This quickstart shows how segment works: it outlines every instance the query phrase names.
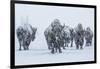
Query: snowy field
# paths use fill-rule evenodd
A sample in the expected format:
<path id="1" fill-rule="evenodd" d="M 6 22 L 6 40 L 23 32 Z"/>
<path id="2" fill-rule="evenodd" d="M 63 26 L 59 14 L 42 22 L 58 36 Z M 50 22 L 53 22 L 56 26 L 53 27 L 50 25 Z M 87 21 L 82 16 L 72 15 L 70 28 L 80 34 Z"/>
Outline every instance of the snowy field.
<path id="1" fill-rule="evenodd" d="M 16 4 L 15 7 L 15 32 L 16 34 L 16 29 L 21 25 L 25 23 L 28 23 L 32 25 L 32 26 L 37 28 L 36 37 L 36 39 L 32 42 L 31 43 L 28 51 L 23 51 L 25 50 L 19 51 L 19 45 L 18 40 L 15 33 L 15 65 L 23 65 L 38 64 L 57 63 L 72 62 L 89 61 L 93 61 L 94 59 L 94 43 L 92 43 L 92 46 L 88 47 L 87 48 L 84 44 L 84 48 L 81 50 L 76 50 L 75 44 L 71 49 L 70 47 L 66 47 L 66 50 L 62 50 L 63 52 L 59 54 L 60 53 L 52 54 L 51 55 L 50 50 L 48 50 L 46 41 L 44 35 L 44 31 L 51 23 L 55 18 L 58 18 L 63 26 L 63 24 L 64 24 L 74 28 L 75 27 L 76 27 L 78 23 L 82 23 L 83 27 L 83 28 L 90 27 L 94 33 L 94 9 L 90 8 L 81 8 L 65 7 L 48 6 L 44 6 L 38 5 L 40 6 L 34 5 L 28 5 L 20 4 Z M 28 16 L 28 20 L 27 18 Z"/>
<path id="2" fill-rule="evenodd" d="M 59 54 L 60 53 L 52 54 L 51 54 L 50 50 L 47 49 L 47 45 L 45 46 L 40 46 L 42 45 L 38 44 L 38 41 L 35 45 L 35 42 L 32 42 L 30 46 L 30 50 L 26 51 L 22 50 L 23 51 L 19 51 L 19 47 L 16 47 L 15 54 L 15 64 L 18 65 L 23 65 L 34 64 L 32 65 L 36 64 L 40 64 L 53 63 L 62 63 L 67 62 L 65 63 L 69 62 L 73 62 L 88 61 L 94 61 L 94 46 L 90 46 L 88 47 L 87 45 L 87 48 L 84 44 L 84 48 L 81 50 L 76 50 L 75 44 L 72 48 L 70 47 L 66 47 L 66 50 L 62 50 L 63 52 Z"/>

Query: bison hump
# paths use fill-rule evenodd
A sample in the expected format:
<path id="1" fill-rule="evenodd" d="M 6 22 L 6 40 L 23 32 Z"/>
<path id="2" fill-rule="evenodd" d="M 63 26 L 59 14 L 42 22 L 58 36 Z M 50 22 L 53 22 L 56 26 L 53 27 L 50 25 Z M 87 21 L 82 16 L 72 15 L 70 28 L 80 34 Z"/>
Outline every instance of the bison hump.
<path id="1" fill-rule="evenodd" d="M 23 30 L 26 30 L 31 33 L 29 34 L 33 34 L 32 33 L 31 25 L 29 24 L 24 24 L 23 28 L 25 29 Z"/>

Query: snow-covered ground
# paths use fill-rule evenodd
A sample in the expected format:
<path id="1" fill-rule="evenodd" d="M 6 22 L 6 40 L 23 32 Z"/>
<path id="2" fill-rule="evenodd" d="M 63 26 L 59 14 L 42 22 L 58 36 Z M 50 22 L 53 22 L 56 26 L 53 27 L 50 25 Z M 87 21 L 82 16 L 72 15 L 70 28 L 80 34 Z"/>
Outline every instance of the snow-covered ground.
<path id="1" fill-rule="evenodd" d="M 75 27 L 79 24 L 77 23 L 82 23 L 82 24 L 84 28 L 89 27 L 93 30 L 94 30 L 94 9 L 92 8 L 83 8 L 67 7 L 63 7 L 49 6 L 33 5 L 15 4 L 15 32 L 16 34 L 16 30 L 19 26 L 25 24 L 23 23 L 28 23 L 32 25 L 32 26 L 37 28 L 36 37 L 36 39 L 32 42 L 31 43 L 28 51 L 23 51 L 25 50 L 19 51 L 18 48 L 19 50 L 19 45 L 18 40 L 15 33 L 15 65 L 20 65 L 37 64 L 54 63 L 71 62 L 88 61 L 93 61 L 94 59 L 94 42 L 92 46 L 88 47 L 84 46 L 83 50 L 76 50 L 75 45 L 71 48 L 69 47 L 68 49 L 66 46 L 66 50 L 63 50 L 63 52 L 59 54 L 60 53 L 52 54 L 51 55 L 50 50 L 48 50 L 46 41 L 44 36 L 44 32 L 45 30 L 51 23 L 55 18 L 58 18 L 63 26 L 64 23 L 66 25 L 74 28 Z"/>
<path id="2" fill-rule="evenodd" d="M 30 49 L 27 51 L 23 51 L 25 50 L 19 51 L 19 49 L 18 51 L 19 47 L 16 47 L 15 54 L 15 64 L 18 65 L 23 65 L 34 64 L 32 65 L 36 64 L 40 64 L 53 63 L 62 63 L 67 62 L 65 63 L 69 62 L 73 62 L 88 61 L 93 61 L 94 59 L 94 46 L 88 46 L 90 47 L 83 46 L 85 47 L 81 50 L 76 50 L 75 44 L 72 48 L 70 47 L 66 47 L 66 50 L 61 50 L 64 52 L 61 53 L 51 54 L 50 50 L 47 49 L 47 44 L 46 46 L 42 46 L 38 44 L 38 41 L 35 45 L 34 43 L 36 42 L 32 42 L 30 46 Z"/>

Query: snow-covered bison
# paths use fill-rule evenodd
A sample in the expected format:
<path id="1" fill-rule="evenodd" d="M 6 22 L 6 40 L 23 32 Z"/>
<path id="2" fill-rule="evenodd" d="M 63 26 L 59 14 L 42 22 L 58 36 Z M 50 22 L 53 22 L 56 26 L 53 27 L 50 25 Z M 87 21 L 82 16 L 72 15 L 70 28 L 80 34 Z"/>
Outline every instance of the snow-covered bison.
<path id="1" fill-rule="evenodd" d="M 89 28 L 91 27 L 87 27 L 85 31 L 85 34 L 86 46 L 91 46 L 92 44 L 93 33 L 91 29 Z"/>
<path id="2" fill-rule="evenodd" d="M 45 37 L 47 42 L 48 48 L 50 51 L 51 49 L 51 53 L 55 53 L 55 52 L 59 51 L 59 53 L 62 53 L 62 47 L 64 50 L 67 45 L 67 48 L 70 42 L 71 44 L 71 48 L 73 45 L 74 31 L 74 29 L 68 26 L 62 25 L 60 24 L 60 20 L 59 19 L 55 19 L 44 32 Z"/>
<path id="3" fill-rule="evenodd" d="M 62 48 L 65 49 L 67 49 L 64 47 L 69 47 L 69 43 L 71 48 L 72 46 L 73 48 L 73 41 L 75 43 L 76 49 L 83 49 L 84 41 L 85 39 L 86 41 L 86 45 L 91 45 L 92 41 L 93 33 L 90 28 L 85 29 L 87 30 L 83 29 L 83 28 L 82 24 L 78 24 L 76 28 L 74 28 L 64 25 L 66 24 L 62 25 L 61 24 L 59 19 L 55 19 L 44 32 L 45 37 L 47 42 L 48 48 L 50 51 L 51 49 L 51 53 L 56 53 L 58 50 L 60 54 L 62 52 Z"/>
<path id="4" fill-rule="evenodd" d="M 47 42 L 48 47 L 49 51 L 52 47 L 52 45 L 51 40 L 52 42 L 50 35 L 49 37 L 50 33 L 51 35 L 52 29 L 50 25 L 44 32 L 45 38 Z"/>
<path id="5" fill-rule="evenodd" d="M 64 25 L 61 33 L 62 37 L 62 39 L 64 42 L 64 47 L 68 46 L 66 47 L 68 47 L 71 42 L 71 46 L 70 47 L 74 46 L 73 45 L 74 32 L 74 29 L 68 26 L 66 26 Z"/>
<path id="6" fill-rule="evenodd" d="M 78 24 L 78 25 L 75 30 L 75 35 L 74 40 L 75 38 L 76 49 L 79 49 L 80 46 L 80 49 L 83 49 L 84 39 L 85 30 L 83 29 L 82 24 Z"/>
<path id="7" fill-rule="evenodd" d="M 51 53 L 56 53 L 58 50 L 60 54 L 62 52 L 61 47 L 63 47 L 64 42 L 63 44 L 61 33 L 62 29 L 62 25 L 61 25 L 59 20 L 57 19 L 56 18 L 44 32 L 45 37 L 48 45 L 48 49 L 52 50 L 51 51 Z"/>
<path id="8" fill-rule="evenodd" d="M 24 25 L 17 28 L 16 31 L 17 36 L 19 43 L 19 49 L 20 51 L 22 46 L 24 50 L 28 50 L 29 48 L 30 42 L 33 41 L 34 41 L 36 32 L 37 30 L 38 29 L 33 27 L 29 24 L 24 24 Z"/>

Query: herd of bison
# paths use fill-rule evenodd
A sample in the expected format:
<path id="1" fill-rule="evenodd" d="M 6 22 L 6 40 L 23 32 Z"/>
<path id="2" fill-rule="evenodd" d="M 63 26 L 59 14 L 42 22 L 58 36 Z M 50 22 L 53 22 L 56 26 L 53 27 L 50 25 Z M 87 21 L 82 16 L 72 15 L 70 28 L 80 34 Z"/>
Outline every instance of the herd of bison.
<path id="1" fill-rule="evenodd" d="M 47 44 L 48 48 L 51 52 L 52 54 L 57 53 L 57 52 L 62 53 L 62 50 L 64 50 L 68 47 L 72 47 L 75 46 L 77 50 L 78 49 L 83 49 L 83 45 L 85 44 L 85 46 L 90 46 L 92 45 L 93 33 L 93 31 L 89 28 L 91 27 L 88 27 L 84 29 L 81 23 L 78 24 L 77 27 L 73 28 L 70 27 L 65 25 L 66 24 L 62 25 L 61 24 L 59 19 L 54 19 L 52 23 L 45 29 L 44 34 Z M 19 43 L 19 50 L 22 50 L 22 48 L 25 50 L 29 50 L 29 46 L 32 40 L 33 41 L 34 41 L 36 37 L 36 32 L 38 29 L 29 24 L 25 24 L 24 26 L 21 26 L 16 29 L 16 32 Z M 72 44 L 74 43 L 75 45 Z"/>

